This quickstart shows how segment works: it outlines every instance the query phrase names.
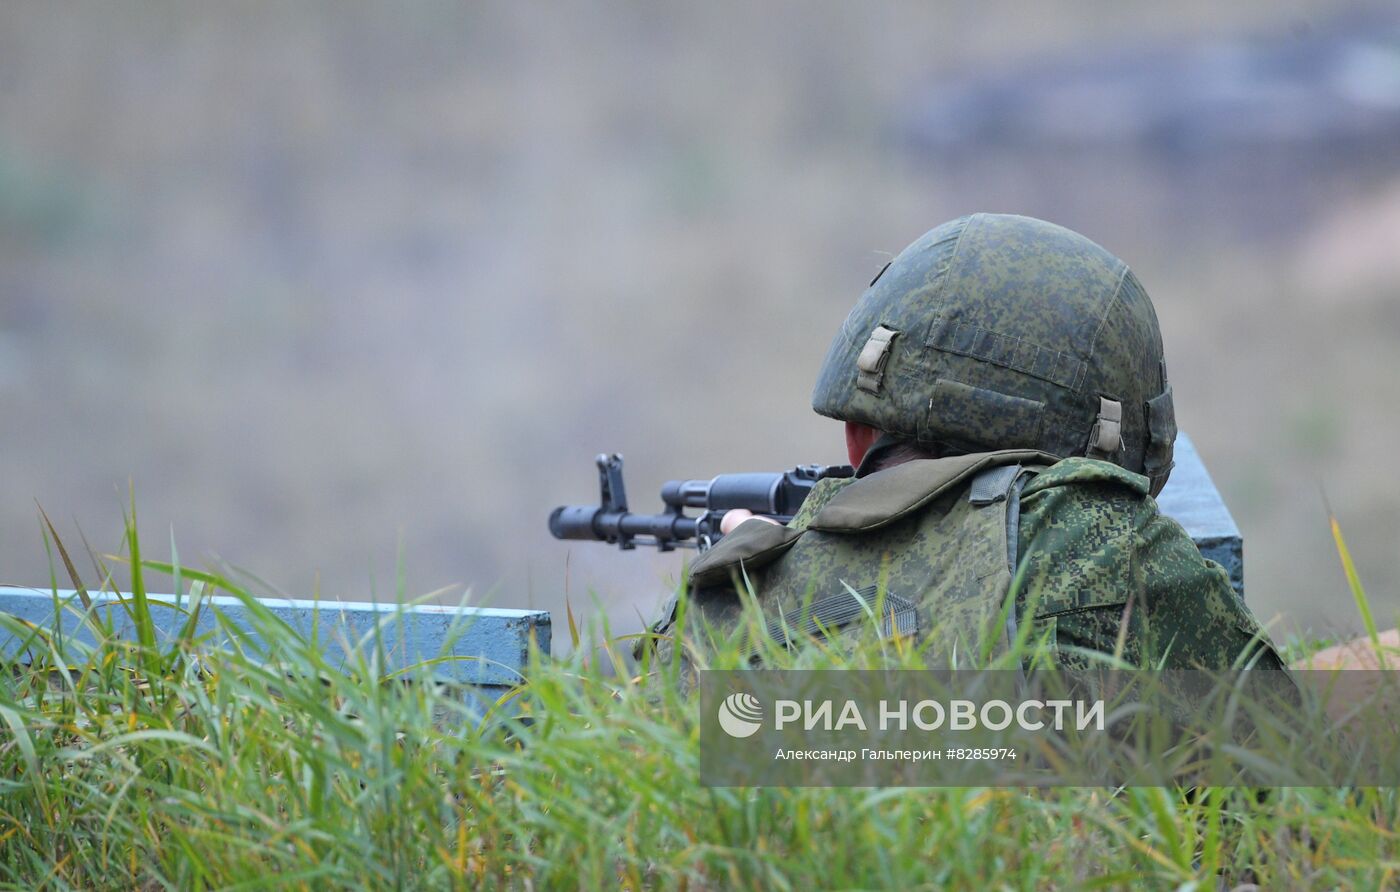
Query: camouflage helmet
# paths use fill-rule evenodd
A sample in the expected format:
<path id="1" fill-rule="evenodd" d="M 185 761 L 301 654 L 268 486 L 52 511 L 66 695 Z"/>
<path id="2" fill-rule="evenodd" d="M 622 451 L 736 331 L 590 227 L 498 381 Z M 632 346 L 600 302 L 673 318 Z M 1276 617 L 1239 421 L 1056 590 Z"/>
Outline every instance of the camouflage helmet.
<path id="1" fill-rule="evenodd" d="M 921 444 L 969 452 L 1031 447 L 1062 457 L 1085 455 L 1110 461 L 1150 478 L 1154 495 L 1161 490 L 1171 469 L 1176 426 L 1157 317 L 1146 292 L 1126 264 L 1090 240 L 1068 229 L 1024 216 L 977 214 L 940 225 L 910 245 L 882 270 L 856 304 L 832 342 L 813 393 L 813 408 L 824 416 L 861 423 Z"/>

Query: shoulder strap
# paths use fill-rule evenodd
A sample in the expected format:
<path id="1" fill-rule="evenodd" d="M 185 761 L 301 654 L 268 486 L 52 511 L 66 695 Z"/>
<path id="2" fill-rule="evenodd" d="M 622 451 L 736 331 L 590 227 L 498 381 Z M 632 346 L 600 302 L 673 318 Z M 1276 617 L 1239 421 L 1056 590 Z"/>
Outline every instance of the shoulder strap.
<path id="1" fill-rule="evenodd" d="M 1006 521 L 1008 570 L 1014 578 L 1019 561 L 1019 522 L 1021 493 L 1026 485 L 1042 468 L 1035 466 L 1027 467 L 1018 464 L 987 468 L 975 476 L 969 491 L 969 500 L 973 505 L 986 506 L 1005 499 L 1007 503 Z"/>
<path id="2" fill-rule="evenodd" d="M 1006 500 L 1005 531 L 1007 569 L 1009 578 L 1008 584 L 1013 586 L 1019 563 L 1019 527 L 1021 494 L 1026 484 L 1043 468 L 1036 466 L 1009 465 L 985 469 L 975 477 L 969 490 L 969 500 L 973 505 L 986 506 L 1002 500 Z M 1014 606 L 1008 610 L 1005 626 L 1006 641 L 1007 647 L 1016 641 L 1018 634 L 1017 612 Z"/>

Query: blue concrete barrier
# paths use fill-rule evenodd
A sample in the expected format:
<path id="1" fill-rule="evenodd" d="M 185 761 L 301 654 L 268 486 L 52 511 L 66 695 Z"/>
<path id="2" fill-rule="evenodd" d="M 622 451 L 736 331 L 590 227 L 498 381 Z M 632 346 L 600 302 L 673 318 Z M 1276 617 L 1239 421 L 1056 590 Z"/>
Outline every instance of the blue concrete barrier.
<path id="1" fill-rule="evenodd" d="M 1175 442 L 1175 464 L 1166 486 L 1157 498 L 1161 512 L 1179 522 L 1194 541 L 1203 556 L 1220 564 L 1226 569 L 1233 587 L 1240 598 L 1244 597 L 1243 543 L 1240 531 L 1205 467 L 1190 438 L 1181 432 Z"/>
<path id="2" fill-rule="evenodd" d="M 317 644 L 330 665 L 346 659 L 347 647 L 369 653 L 376 651 L 375 634 L 385 659 L 378 671 L 386 675 L 426 660 L 451 658 L 433 665 L 434 675 L 445 681 L 466 683 L 489 689 L 505 689 L 520 682 L 532 639 L 546 655 L 551 643 L 550 615 L 546 611 L 434 605 L 430 604 L 404 606 L 367 603 L 264 598 L 257 601 L 273 616 Z M 75 591 L 0 586 L 0 610 L 34 625 L 66 634 L 76 641 L 90 645 L 96 643 L 90 626 L 82 621 L 85 608 Z M 214 596 L 202 598 L 196 634 L 228 635 L 216 621 L 216 614 L 224 619 L 223 627 L 239 630 L 243 648 L 266 648 L 247 604 L 235 597 Z M 184 624 L 193 599 L 184 597 L 179 610 L 174 595 L 148 594 L 158 640 L 171 639 Z M 118 635 L 134 639 L 137 633 L 119 594 L 91 593 L 92 608 L 110 618 Z M 0 660 L 23 659 L 24 642 L 9 629 L 0 629 Z"/>

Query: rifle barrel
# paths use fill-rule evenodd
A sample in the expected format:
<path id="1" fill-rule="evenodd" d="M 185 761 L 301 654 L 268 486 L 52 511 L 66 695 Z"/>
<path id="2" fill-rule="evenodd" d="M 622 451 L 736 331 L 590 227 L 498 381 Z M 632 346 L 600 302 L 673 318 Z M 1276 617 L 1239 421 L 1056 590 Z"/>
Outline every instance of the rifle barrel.
<path id="1" fill-rule="evenodd" d="M 786 524 L 792 519 L 817 481 L 827 477 L 851 477 L 854 470 L 849 466 L 804 465 L 779 473 L 752 472 L 721 475 L 708 480 L 669 481 L 662 486 L 661 497 L 668 510 L 660 514 L 636 514 L 629 511 L 623 486 L 621 454 L 602 454 L 596 460 L 600 474 L 601 504 L 559 506 L 549 516 L 549 530 L 555 538 L 606 542 L 631 550 L 637 543 L 634 537 L 651 537 L 641 544 L 653 544 L 665 551 L 693 541 L 702 551 L 720 539 L 719 522 L 725 511 L 741 508 Z M 683 514 L 685 508 L 702 509 L 703 515 L 689 518 Z"/>
<path id="2" fill-rule="evenodd" d="M 634 536 L 651 536 L 659 542 L 682 542 L 696 538 L 698 518 L 669 514 L 649 515 L 605 510 L 599 506 L 569 505 L 555 508 L 549 519 L 549 529 L 556 538 L 591 541 L 624 542 Z"/>

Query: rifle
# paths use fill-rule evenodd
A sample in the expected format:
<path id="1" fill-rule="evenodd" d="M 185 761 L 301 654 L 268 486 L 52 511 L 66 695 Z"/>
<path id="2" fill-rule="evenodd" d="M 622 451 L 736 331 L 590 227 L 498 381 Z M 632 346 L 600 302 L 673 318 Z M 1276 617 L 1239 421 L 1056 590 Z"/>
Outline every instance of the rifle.
<path id="1" fill-rule="evenodd" d="M 600 454 L 595 459 L 600 475 L 600 505 L 566 505 L 555 508 L 549 518 L 549 529 L 555 538 L 606 542 L 628 551 L 640 544 L 654 545 L 661 551 L 672 551 L 678 546 L 707 550 L 721 538 L 720 521 L 727 510 L 745 509 L 783 524 L 790 521 L 815 484 L 826 477 L 843 478 L 854 476 L 854 469 L 848 465 L 801 465 L 785 472 L 723 474 L 708 480 L 667 481 L 660 490 L 665 509 L 659 514 L 636 514 L 629 511 L 623 479 L 623 457 L 619 454 Z M 685 508 L 704 509 L 698 516 L 686 516 Z"/>

